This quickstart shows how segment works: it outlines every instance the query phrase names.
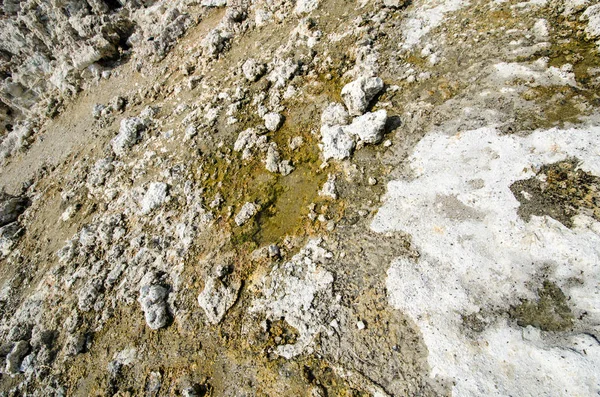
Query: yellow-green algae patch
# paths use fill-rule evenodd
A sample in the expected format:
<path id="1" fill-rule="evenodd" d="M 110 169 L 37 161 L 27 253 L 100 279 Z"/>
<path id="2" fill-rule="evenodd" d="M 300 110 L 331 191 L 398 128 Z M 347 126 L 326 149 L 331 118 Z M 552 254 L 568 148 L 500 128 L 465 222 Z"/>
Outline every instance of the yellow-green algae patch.
<path id="1" fill-rule="evenodd" d="M 278 131 L 268 134 L 269 141 L 277 143 L 279 153 L 282 159 L 291 161 L 295 169 L 291 174 L 285 176 L 267 171 L 264 162 L 265 154 L 259 152 L 250 160 L 242 161 L 239 153 L 233 153 L 230 158 L 226 152 L 219 152 L 204 163 L 200 171 L 206 198 L 209 202 L 219 193 L 224 201 L 217 213 L 217 220 L 232 231 L 232 243 L 239 245 L 248 244 L 248 249 L 253 249 L 260 245 L 279 242 L 288 235 L 303 235 L 311 228 L 306 217 L 309 205 L 321 201 L 318 193 L 328 174 L 320 170 L 320 156 L 316 138 L 311 132 L 311 123 L 288 118 L 283 127 Z M 236 226 L 233 221 L 233 217 L 245 202 L 252 202 L 259 206 L 259 213 L 250 221 L 241 227 Z M 293 151 L 288 142 L 296 137 L 301 137 L 304 143 Z"/>

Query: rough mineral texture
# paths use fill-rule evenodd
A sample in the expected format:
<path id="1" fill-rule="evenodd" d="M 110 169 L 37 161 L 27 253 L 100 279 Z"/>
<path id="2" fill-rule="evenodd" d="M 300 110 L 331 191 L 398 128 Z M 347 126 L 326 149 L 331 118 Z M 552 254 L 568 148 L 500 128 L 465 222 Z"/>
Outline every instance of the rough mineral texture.
<path id="1" fill-rule="evenodd" d="M 0 396 L 242 396 L 360 397 L 600 396 L 600 5 L 594 0 L 352 0 L 0 0 Z"/>

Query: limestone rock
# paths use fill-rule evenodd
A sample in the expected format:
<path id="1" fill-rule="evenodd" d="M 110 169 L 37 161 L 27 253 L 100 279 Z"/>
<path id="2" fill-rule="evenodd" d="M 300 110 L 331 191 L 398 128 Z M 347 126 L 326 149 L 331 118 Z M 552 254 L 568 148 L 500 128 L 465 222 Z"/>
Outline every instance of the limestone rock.
<path id="1" fill-rule="evenodd" d="M 373 98 L 383 89 L 384 85 L 383 80 L 378 77 L 361 77 L 356 80 L 344 86 L 341 92 L 342 97 L 351 116 L 356 116 L 362 115 L 367 109 Z"/>
<path id="2" fill-rule="evenodd" d="M 295 13 L 298 14 L 302 14 L 309 13 L 317 9 L 319 4 L 319 0 L 299 0 L 296 2 Z"/>
<path id="3" fill-rule="evenodd" d="M 22 340 L 14 344 L 14 346 L 10 352 L 6 357 L 6 372 L 10 374 L 16 374 L 20 372 L 21 363 L 30 350 L 29 342 Z"/>
<path id="4" fill-rule="evenodd" d="M 219 54 L 225 50 L 231 37 L 231 34 L 219 28 L 215 28 L 209 32 L 203 40 L 202 44 L 207 55 L 214 58 L 218 58 Z"/>
<path id="5" fill-rule="evenodd" d="M 202 0 L 201 5 L 207 7 L 222 7 L 227 5 L 227 0 Z"/>
<path id="6" fill-rule="evenodd" d="M 126 154 L 126 152 L 140 140 L 140 133 L 145 130 L 146 126 L 143 120 L 137 117 L 122 119 L 118 135 L 111 141 L 111 143 L 114 153 L 118 156 L 122 156 Z"/>
<path id="7" fill-rule="evenodd" d="M 325 125 L 321 127 L 322 143 L 322 153 L 325 160 L 333 159 L 342 160 L 351 156 L 355 146 L 355 142 L 350 135 L 346 132 L 342 126 L 332 126 L 330 127 Z"/>
<path id="8" fill-rule="evenodd" d="M 279 153 L 275 145 L 270 145 L 267 152 L 267 156 L 265 161 L 265 165 L 267 170 L 274 173 L 279 171 L 279 164 L 280 160 Z"/>
<path id="9" fill-rule="evenodd" d="M 267 155 L 265 161 L 265 165 L 267 170 L 274 173 L 279 173 L 285 176 L 289 174 L 294 170 L 294 166 L 290 162 L 289 160 L 281 160 L 279 152 L 275 143 L 271 143 L 267 150 Z"/>
<path id="10" fill-rule="evenodd" d="M 280 127 L 283 123 L 283 117 L 280 113 L 271 112 L 266 114 L 263 118 L 265 123 L 265 127 L 270 131 L 273 132 L 279 129 Z"/>
<path id="11" fill-rule="evenodd" d="M 276 347 L 276 354 L 289 359 L 301 354 L 309 346 L 316 334 L 322 330 L 327 316 L 331 316 L 336 310 L 332 295 L 333 274 L 326 270 L 322 265 L 328 261 L 332 254 L 320 246 L 321 240 L 310 240 L 302 250 L 288 261 L 273 268 L 269 275 L 262 279 L 262 296 L 253 302 L 250 312 L 264 312 L 268 318 L 275 320 L 283 319 L 300 333 L 298 340 L 294 343 L 280 345 Z"/>
<path id="12" fill-rule="evenodd" d="M 348 112 L 342 104 L 333 102 L 327 106 L 323 112 L 321 117 L 321 121 L 322 125 L 330 126 L 339 125 L 344 125 L 348 124 L 349 118 Z"/>
<path id="13" fill-rule="evenodd" d="M 338 196 L 337 195 L 337 191 L 335 183 L 336 179 L 335 175 L 329 174 L 327 180 L 318 194 L 323 197 L 328 197 L 334 200 L 336 200 Z"/>
<path id="14" fill-rule="evenodd" d="M 217 277 L 209 277 L 206 281 L 204 289 L 198 296 L 198 303 L 203 308 L 210 323 L 215 325 L 221 322 L 227 312 L 236 302 L 240 285 L 239 283 L 228 284 Z"/>
<path id="15" fill-rule="evenodd" d="M 235 217 L 235 222 L 238 226 L 242 226 L 250 220 L 258 211 L 258 206 L 255 204 L 250 202 L 246 202 Z"/>
<path id="16" fill-rule="evenodd" d="M 383 2 L 384 6 L 390 8 L 394 9 L 401 8 L 408 4 L 409 2 L 406 0 L 383 0 Z"/>
<path id="17" fill-rule="evenodd" d="M 542 18 L 537 20 L 533 27 L 532 32 L 533 32 L 535 37 L 538 42 L 543 42 L 549 40 L 550 36 L 550 26 L 547 20 Z"/>
<path id="18" fill-rule="evenodd" d="M 387 119 L 387 111 L 382 109 L 372 113 L 370 112 L 358 117 L 356 117 L 350 125 L 344 127 L 344 131 L 350 135 L 356 137 L 362 141 L 369 144 L 379 143 L 383 136 Z"/>
<path id="19" fill-rule="evenodd" d="M 84 352 L 86 348 L 87 338 L 84 334 L 78 333 L 74 334 L 68 335 L 67 340 L 65 346 L 65 354 L 68 356 L 74 356 Z"/>
<path id="20" fill-rule="evenodd" d="M 600 4 L 596 4 L 587 8 L 583 14 L 581 19 L 587 20 L 587 26 L 585 29 L 586 36 L 590 39 L 596 39 L 600 37 Z"/>
<path id="21" fill-rule="evenodd" d="M 233 150 L 237 152 L 241 151 L 243 160 L 249 159 L 253 156 L 253 152 L 255 148 L 263 149 L 267 149 L 267 137 L 263 135 L 264 136 L 259 136 L 257 130 L 253 128 L 249 128 L 239 133 L 239 134 L 234 145 Z"/>
<path id="22" fill-rule="evenodd" d="M 145 317 L 146 322 L 151 329 L 157 330 L 166 326 L 170 320 L 170 316 L 167 305 L 166 300 L 169 291 L 164 287 L 160 285 L 146 285 L 140 289 L 139 301 L 142 307 Z"/>
<path id="23" fill-rule="evenodd" d="M 252 82 L 256 81 L 266 72 L 266 68 L 264 64 L 258 62 L 254 59 L 251 58 L 246 60 L 242 66 L 242 71 L 246 79 Z"/>
<path id="24" fill-rule="evenodd" d="M 27 198 L 24 197 L 12 196 L 3 192 L 0 192 L 0 227 L 4 226 L 17 220 L 18 217 L 24 212 L 27 207 L 29 202 Z"/>
<path id="25" fill-rule="evenodd" d="M 585 10 L 590 4 L 590 0 L 565 0 L 564 3 L 564 9 L 565 7 L 564 14 L 567 15 L 571 15 L 578 12 Z"/>
<path id="26" fill-rule="evenodd" d="M 92 189 L 104 185 L 105 182 L 108 176 L 114 169 L 113 161 L 109 158 L 105 158 L 97 161 L 94 165 L 89 175 L 88 174 L 87 184 L 88 188 Z"/>
<path id="27" fill-rule="evenodd" d="M 160 182 L 151 182 L 149 187 L 141 202 L 141 214 L 147 214 L 156 208 L 157 208 L 166 202 L 168 198 L 168 185 L 164 183 Z"/>

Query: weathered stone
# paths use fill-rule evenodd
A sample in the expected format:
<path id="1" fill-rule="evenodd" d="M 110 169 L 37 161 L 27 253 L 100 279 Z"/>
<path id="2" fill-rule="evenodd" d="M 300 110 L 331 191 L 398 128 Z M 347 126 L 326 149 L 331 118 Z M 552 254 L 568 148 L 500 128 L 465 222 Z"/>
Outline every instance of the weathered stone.
<path id="1" fill-rule="evenodd" d="M 27 198 L 23 197 L 12 196 L 3 192 L 0 192 L 0 227 L 4 226 L 17 220 L 18 217 L 24 212 L 30 202 Z"/>
<path id="2" fill-rule="evenodd" d="M 169 291 L 164 287 L 160 285 L 146 285 L 140 289 L 139 301 L 144 312 L 146 322 L 151 329 L 157 330 L 166 326 L 170 319 L 170 314 L 167 306 L 166 299 Z"/>
<path id="3" fill-rule="evenodd" d="M 140 138 L 140 133 L 147 127 L 141 118 L 135 117 L 122 119 L 120 126 L 119 133 L 111 142 L 114 153 L 118 156 L 124 156 L 130 148 L 139 142 Z"/>
<path id="4" fill-rule="evenodd" d="M 273 132 L 279 129 L 283 123 L 283 117 L 280 113 L 271 112 L 266 114 L 263 118 L 265 123 L 265 127 L 270 131 Z"/>
<path id="5" fill-rule="evenodd" d="M 362 115 L 367 109 L 370 103 L 377 94 L 383 89 L 384 85 L 383 80 L 378 77 L 362 77 L 344 86 L 341 92 L 342 97 L 351 116 L 357 116 Z"/>
<path id="6" fill-rule="evenodd" d="M 16 343 L 15 344 L 11 351 L 6 357 L 6 372 L 10 374 L 16 374 L 20 372 L 21 363 L 30 350 L 29 342 L 23 340 Z"/>
<path id="7" fill-rule="evenodd" d="M 341 125 L 346 125 L 349 120 L 349 116 L 347 111 L 343 105 L 339 103 L 333 102 L 327 106 L 323 112 L 321 117 L 321 121 L 322 125 L 328 126 Z"/>
<path id="8" fill-rule="evenodd" d="M 340 160 L 350 157 L 355 147 L 355 143 L 351 136 L 346 132 L 342 126 L 332 126 L 330 127 L 325 125 L 321 127 L 322 143 L 322 153 L 325 160 L 333 159 Z"/>
<path id="9" fill-rule="evenodd" d="M 246 60 L 242 66 L 242 71 L 246 79 L 252 82 L 256 81 L 262 76 L 263 76 L 266 71 L 265 65 L 258 62 L 254 59 L 251 58 Z"/>
<path id="10" fill-rule="evenodd" d="M 250 220 L 258 211 L 258 206 L 255 204 L 250 202 L 246 202 L 235 217 L 235 222 L 238 226 L 242 226 Z"/>
<path id="11" fill-rule="evenodd" d="M 168 185 L 164 183 L 160 182 L 151 182 L 141 202 L 141 214 L 147 214 L 164 204 L 168 199 Z"/>
<path id="12" fill-rule="evenodd" d="M 344 131 L 350 135 L 356 137 L 366 143 L 370 143 L 372 144 L 380 142 L 383 136 L 387 119 L 387 111 L 382 109 L 372 113 L 367 113 L 354 119 L 350 125 L 344 127 Z"/>
<path id="13" fill-rule="evenodd" d="M 198 303 L 203 308 L 210 323 L 214 325 L 220 323 L 229 309 L 235 304 L 240 286 L 239 283 L 226 284 L 219 277 L 210 277 L 206 280 L 204 289 L 198 297 Z"/>

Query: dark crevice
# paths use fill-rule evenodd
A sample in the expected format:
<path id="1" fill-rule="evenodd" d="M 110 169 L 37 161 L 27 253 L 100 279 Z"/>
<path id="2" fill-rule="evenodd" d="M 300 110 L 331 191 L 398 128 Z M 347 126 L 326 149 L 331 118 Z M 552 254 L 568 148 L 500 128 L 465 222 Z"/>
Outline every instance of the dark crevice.
<path id="1" fill-rule="evenodd" d="M 123 6 L 119 0 L 104 0 L 105 5 L 106 4 L 110 11 L 116 11 L 122 8 Z"/>

